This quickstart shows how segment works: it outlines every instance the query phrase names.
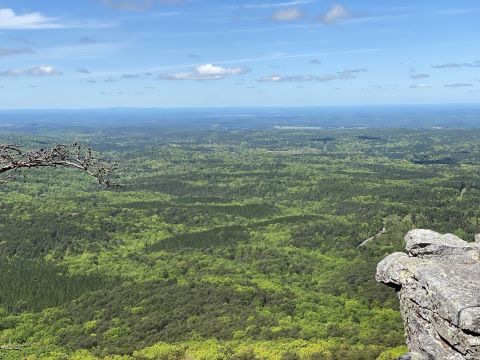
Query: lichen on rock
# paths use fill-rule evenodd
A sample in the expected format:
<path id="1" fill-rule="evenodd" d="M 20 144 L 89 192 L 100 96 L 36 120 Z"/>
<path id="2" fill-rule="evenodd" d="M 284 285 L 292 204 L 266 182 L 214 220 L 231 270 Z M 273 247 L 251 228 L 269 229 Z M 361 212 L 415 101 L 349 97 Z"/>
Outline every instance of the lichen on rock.
<path id="1" fill-rule="evenodd" d="M 412 354 L 410 358 L 457 360 L 466 359 L 480 359 L 480 243 L 469 243 L 452 234 L 443 235 L 429 230 L 412 230 L 405 237 L 407 253 L 394 253 L 385 258 L 377 267 L 377 280 L 395 288 L 399 297 L 401 310 L 405 323 L 407 342 Z"/>

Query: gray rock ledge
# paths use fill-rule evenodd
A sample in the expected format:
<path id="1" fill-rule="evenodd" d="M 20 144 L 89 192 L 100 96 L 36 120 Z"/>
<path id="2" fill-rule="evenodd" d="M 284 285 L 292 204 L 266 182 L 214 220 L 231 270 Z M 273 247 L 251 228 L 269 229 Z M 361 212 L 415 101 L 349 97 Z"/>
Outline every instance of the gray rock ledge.
<path id="1" fill-rule="evenodd" d="M 400 306 L 405 325 L 408 346 L 412 354 L 417 354 L 422 358 L 443 360 L 480 359 L 480 243 L 469 243 L 452 234 L 443 235 L 429 230 L 412 230 L 405 237 L 407 253 L 393 253 L 378 264 L 376 277 L 378 281 L 395 288 L 400 300 Z"/>

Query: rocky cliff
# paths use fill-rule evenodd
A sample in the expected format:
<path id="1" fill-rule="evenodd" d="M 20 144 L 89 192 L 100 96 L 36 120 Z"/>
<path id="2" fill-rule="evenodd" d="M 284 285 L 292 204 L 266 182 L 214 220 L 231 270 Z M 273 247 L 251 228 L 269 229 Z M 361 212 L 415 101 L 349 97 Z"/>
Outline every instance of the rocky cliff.
<path id="1" fill-rule="evenodd" d="M 405 324 L 408 345 L 412 353 L 404 359 L 437 359 L 441 360 L 480 359 L 480 243 L 467 243 L 453 234 L 444 235 L 428 230 L 412 230 L 405 237 L 407 253 L 394 253 L 382 261 L 377 268 L 377 280 L 396 289 L 400 302 L 401 309 Z"/>

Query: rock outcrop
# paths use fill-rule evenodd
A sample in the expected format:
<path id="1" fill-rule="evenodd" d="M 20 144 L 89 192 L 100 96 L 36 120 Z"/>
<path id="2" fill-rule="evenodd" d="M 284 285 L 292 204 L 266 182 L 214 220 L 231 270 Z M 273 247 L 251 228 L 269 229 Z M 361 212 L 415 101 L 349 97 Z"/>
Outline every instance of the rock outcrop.
<path id="1" fill-rule="evenodd" d="M 428 230 L 412 230 L 405 237 L 407 253 L 394 253 L 383 260 L 377 267 L 377 280 L 396 289 L 400 302 L 401 311 L 404 318 L 408 345 L 413 354 L 406 358 L 447 360 L 480 359 L 480 243 L 467 243 L 453 234 L 444 235 Z"/>

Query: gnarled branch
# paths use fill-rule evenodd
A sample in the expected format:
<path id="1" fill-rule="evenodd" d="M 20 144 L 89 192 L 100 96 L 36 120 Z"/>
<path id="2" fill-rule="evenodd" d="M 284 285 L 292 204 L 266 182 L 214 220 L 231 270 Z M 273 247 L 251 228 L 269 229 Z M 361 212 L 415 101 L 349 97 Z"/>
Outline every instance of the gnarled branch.
<path id="1" fill-rule="evenodd" d="M 15 175 L 19 172 L 24 169 L 43 167 L 58 167 L 58 166 L 77 169 L 85 172 L 96 179 L 98 184 L 110 187 L 120 186 L 110 179 L 112 172 L 116 169 L 116 164 L 95 157 L 93 151 L 89 148 L 77 143 L 70 145 L 58 144 L 52 148 L 29 151 L 22 150 L 19 146 L 11 144 L 0 144 L 0 174 L 7 173 L 7 179 L 15 179 Z"/>

